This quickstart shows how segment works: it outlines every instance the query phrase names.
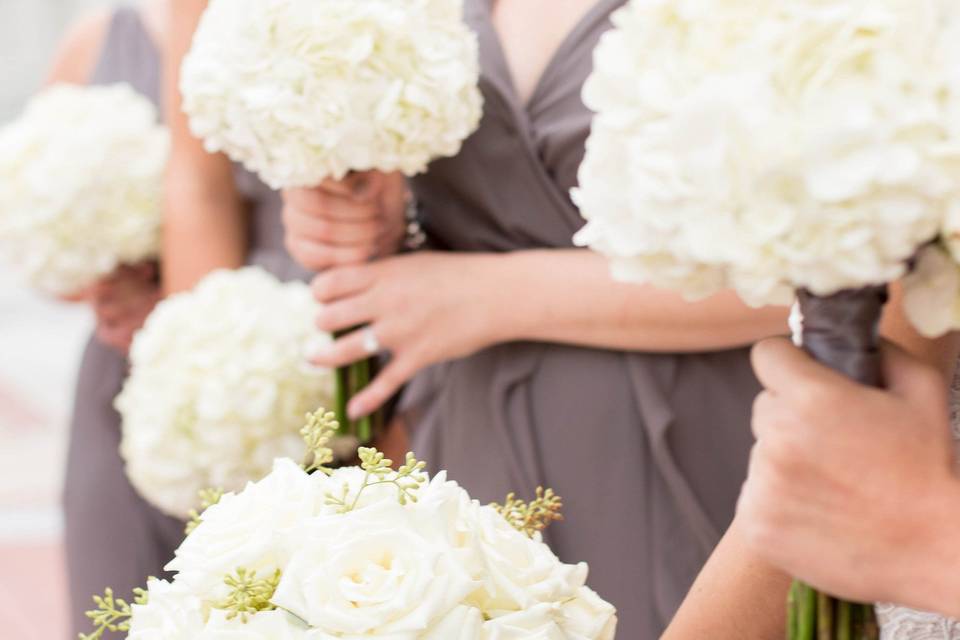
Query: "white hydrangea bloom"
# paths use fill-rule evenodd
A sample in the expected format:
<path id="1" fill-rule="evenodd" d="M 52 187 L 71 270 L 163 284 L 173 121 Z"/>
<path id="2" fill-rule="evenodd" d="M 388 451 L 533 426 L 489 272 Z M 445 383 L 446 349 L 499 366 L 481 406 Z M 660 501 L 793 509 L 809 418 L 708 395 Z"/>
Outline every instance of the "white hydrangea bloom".
<path id="1" fill-rule="evenodd" d="M 442 472 L 418 487 L 416 500 L 400 502 L 390 476 L 373 478 L 378 483 L 362 491 L 365 472 L 357 467 L 310 475 L 292 461 L 280 459 L 270 474 L 235 494 L 229 494 L 202 514 L 201 524 L 186 538 L 168 569 L 177 572 L 172 583 L 151 581 L 148 606 L 134 607 L 132 626 L 140 639 L 167 638 L 199 640 L 323 640 L 373 638 L 388 640 L 497 640 L 542 638 L 552 640 L 613 640 L 616 626 L 615 609 L 585 586 L 586 565 L 565 565 L 540 541 L 513 529 L 491 506 L 481 506 Z M 258 578 L 280 575 L 268 596 L 269 607 L 247 613 L 246 621 L 230 615 L 231 588 L 223 580 L 242 568 Z M 335 508 L 343 499 L 355 509 Z"/>
<path id="2" fill-rule="evenodd" d="M 923 250 L 917 259 L 915 268 L 903 281 L 904 289 L 903 306 L 908 317 L 922 335 L 933 337 L 940 336 L 960 327 L 960 266 L 942 246 L 931 246 Z"/>
<path id="3" fill-rule="evenodd" d="M 80 291 L 124 263 L 135 263 L 156 257 L 159 249 L 162 177 L 170 146 L 168 130 L 158 124 L 155 106 L 127 85 L 95 86 L 54 85 L 35 96 L 18 119 L 0 129 L 0 257 L 11 263 L 34 286 L 51 294 L 71 294 Z"/>
<path id="4" fill-rule="evenodd" d="M 181 88 L 191 128 L 211 152 L 225 152 L 275 188 L 319 185 L 327 177 L 341 178 L 349 171 L 377 170 L 412 175 L 423 171 L 431 160 L 457 154 L 463 142 L 478 126 L 482 110 L 477 39 L 463 22 L 463 0 L 211 0 L 182 67 Z"/>
<path id="5" fill-rule="evenodd" d="M 960 168 L 960 73 L 955 62 L 960 51 L 960 5 L 949 0 L 855 0 L 839 3 L 822 0 L 634 0 L 615 15 L 616 28 L 605 35 L 595 54 L 595 70 L 584 89 L 584 100 L 597 114 L 574 197 L 588 223 L 576 240 L 610 256 L 617 277 L 677 290 L 694 299 L 733 287 L 749 304 L 789 304 L 797 287 L 822 295 L 903 277 L 918 248 L 938 234 L 940 222 L 958 193 L 957 175 Z"/>
<path id="6" fill-rule="evenodd" d="M 233 491 L 269 472 L 276 457 L 300 457 L 304 447 L 299 432 L 306 414 L 320 406 L 333 406 L 334 380 L 332 372 L 308 366 L 306 355 L 317 341 L 329 341 L 331 337 L 317 334 L 313 322 L 318 308 L 306 283 L 282 283 L 261 268 L 252 267 L 236 271 L 217 271 L 205 278 L 194 291 L 170 297 L 155 308 L 131 347 L 131 373 L 115 403 L 123 419 L 122 453 L 131 482 L 147 500 L 167 513 L 183 518 L 197 503 L 197 492 L 211 486 Z"/>

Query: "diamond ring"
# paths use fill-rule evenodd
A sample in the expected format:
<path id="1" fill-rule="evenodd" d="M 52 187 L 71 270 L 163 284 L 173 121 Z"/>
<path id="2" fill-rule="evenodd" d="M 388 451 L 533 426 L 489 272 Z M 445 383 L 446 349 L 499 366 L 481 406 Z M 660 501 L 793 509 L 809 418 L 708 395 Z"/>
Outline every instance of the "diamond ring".
<path id="1" fill-rule="evenodd" d="M 380 353 L 382 349 L 379 339 L 378 339 L 374 330 L 371 326 L 367 326 L 362 331 L 362 343 L 364 351 L 369 355 L 376 355 Z"/>

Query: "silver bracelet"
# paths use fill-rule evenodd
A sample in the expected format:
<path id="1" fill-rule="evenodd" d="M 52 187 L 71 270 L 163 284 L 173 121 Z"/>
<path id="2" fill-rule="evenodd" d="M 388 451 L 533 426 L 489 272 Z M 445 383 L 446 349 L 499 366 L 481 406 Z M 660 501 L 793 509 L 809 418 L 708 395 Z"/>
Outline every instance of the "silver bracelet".
<path id="1" fill-rule="evenodd" d="M 402 251 L 407 252 L 413 252 L 422 249 L 428 239 L 421 223 L 420 208 L 419 203 L 415 195 L 410 193 L 407 199 L 405 214 L 405 232 L 402 244 Z"/>

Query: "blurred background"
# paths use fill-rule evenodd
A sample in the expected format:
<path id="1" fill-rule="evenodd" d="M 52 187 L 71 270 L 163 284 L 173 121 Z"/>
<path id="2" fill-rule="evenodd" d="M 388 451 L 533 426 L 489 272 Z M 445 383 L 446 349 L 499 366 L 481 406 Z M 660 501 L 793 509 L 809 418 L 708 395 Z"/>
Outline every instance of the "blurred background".
<path id="1" fill-rule="evenodd" d="M 0 265 L 0 637 L 11 640 L 55 640 L 66 638 L 64 582 L 62 565 L 60 499 L 67 421 L 72 401 L 72 390 L 80 352 L 92 324 L 85 310 L 44 299 L 25 289 Z M 28 96 L 40 86 L 58 41 L 65 28 L 83 12 L 112 3 L 105 0 L 0 0 L 0 123 L 15 116 Z"/>

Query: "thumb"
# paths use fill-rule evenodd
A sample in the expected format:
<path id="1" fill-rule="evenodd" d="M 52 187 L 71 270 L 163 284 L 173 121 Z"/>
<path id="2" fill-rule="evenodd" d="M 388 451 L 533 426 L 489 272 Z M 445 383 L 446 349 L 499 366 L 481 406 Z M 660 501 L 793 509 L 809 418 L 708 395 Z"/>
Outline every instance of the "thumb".
<path id="1" fill-rule="evenodd" d="M 383 184 L 383 175 L 377 171 L 352 171 L 341 179 L 328 178 L 319 185 L 319 189 L 326 193 L 337 197 L 350 199 L 362 203 L 371 201 L 378 196 Z"/>
<path id="2" fill-rule="evenodd" d="M 378 197 L 383 188 L 384 180 L 383 174 L 378 171 L 368 171 L 366 172 L 358 172 L 352 173 L 345 178 L 346 185 L 350 188 L 351 196 L 355 199 L 361 202 L 368 202 Z"/>
<path id="3" fill-rule="evenodd" d="M 807 352 L 793 345 L 791 341 L 785 338 L 772 338 L 757 343 L 752 352 L 752 360 L 755 372 L 762 386 L 775 395 L 814 394 L 819 390 L 839 389 L 854 383 L 841 374 L 814 360 Z"/>
<path id="4" fill-rule="evenodd" d="M 947 382 L 939 370 L 894 344 L 886 342 L 881 346 L 884 378 L 887 390 L 894 394 L 911 401 L 915 406 L 924 410 L 942 412 L 947 409 Z"/>

